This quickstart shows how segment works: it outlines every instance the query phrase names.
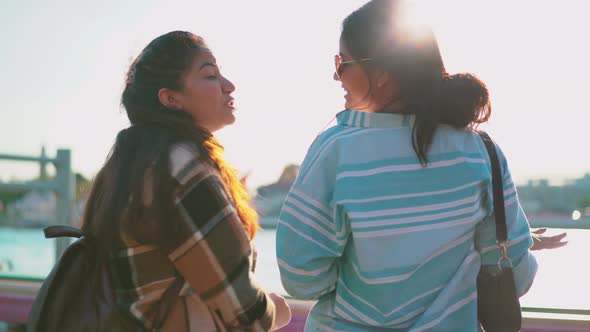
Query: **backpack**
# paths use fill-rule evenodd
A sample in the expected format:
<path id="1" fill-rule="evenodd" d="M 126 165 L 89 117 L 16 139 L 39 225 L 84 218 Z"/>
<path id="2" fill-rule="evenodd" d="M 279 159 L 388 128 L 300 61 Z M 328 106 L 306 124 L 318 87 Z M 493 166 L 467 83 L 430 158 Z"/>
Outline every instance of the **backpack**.
<path id="1" fill-rule="evenodd" d="M 99 264 L 96 245 L 77 228 L 66 226 L 52 226 L 44 229 L 45 238 L 68 237 L 73 237 L 78 239 L 68 247 L 43 283 L 30 310 L 26 332 L 59 331 L 86 331 L 90 332 L 99 331 L 147 331 L 139 321 L 127 314 L 122 313 L 117 306 L 107 264 Z M 177 296 L 183 282 L 179 277 L 164 293 L 154 324 L 154 331 L 159 331 L 163 325 L 167 314 Z"/>

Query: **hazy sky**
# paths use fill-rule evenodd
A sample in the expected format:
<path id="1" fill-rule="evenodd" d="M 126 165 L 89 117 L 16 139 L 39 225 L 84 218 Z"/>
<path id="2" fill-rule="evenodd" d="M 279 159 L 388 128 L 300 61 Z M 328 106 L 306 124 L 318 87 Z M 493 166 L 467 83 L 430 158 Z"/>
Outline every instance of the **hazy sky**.
<path id="1" fill-rule="evenodd" d="M 231 163 L 243 172 L 251 172 L 251 186 L 274 181 L 286 163 L 301 162 L 309 144 L 343 106 L 342 91 L 338 82 L 333 81 L 333 55 L 337 53 L 340 25 L 342 18 L 367 0 L 353 0 L 145 1 L 0 1 L 0 153 L 38 154 L 43 144 L 52 156 L 57 148 L 72 148 L 74 169 L 92 177 L 102 164 L 118 131 L 127 125 L 127 118 L 118 105 L 125 72 L 131 61 L 152 38 L 173 30 L 187 30 L 203 36 L 210 45 L 224 74 L 236 84 L 237 124 L 218 133 Z M 590 154 L 587 149 L 590 87 L 589 2 L 584 0 L 541 1 L 525 0 L 417 0 L 428 3 L 428 16 L 437 32 L 447 69 L 451 73 L 471 71 L 487 82 L 492 97 L 493 115 L 490 124 L 485 126 L 502 146 L 517 183 L 532 177 L 574 178 L 590 170 Z M 0 178 L 24 177 L 34 173 L 35 168 L 0 161 Z"/>

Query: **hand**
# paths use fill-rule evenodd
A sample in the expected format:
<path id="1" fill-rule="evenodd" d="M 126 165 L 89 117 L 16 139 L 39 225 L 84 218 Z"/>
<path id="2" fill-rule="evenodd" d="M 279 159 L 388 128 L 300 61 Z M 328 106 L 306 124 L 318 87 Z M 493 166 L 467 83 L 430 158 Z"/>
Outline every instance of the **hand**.
<path id="1" fill-rule="evenodd" d="M 569 242 L 565 241 L 561 241 L 567 236 L 567 233 L 563 233 L 552 236 L 546 236 L 542 235 L 548 230 L 546 228 L 542 228 L 535 231 L 531 232 L 532 240 L 533 238 L 533 246 L 529 249 L 531 250 L 554 249 L 559 248 L 564 246 Z"/>
<path id="2" fill-rule="evenodd" d="M 275 318 L 275 322 L 273 326 L 272 331 L 279 329 L 285 326 L 290 322 L 291 318 L 291 310 L 287 303 L 283 297 L 274 293 L 270 293 L 269 295 L 275 305 L 276 309 Z"/>

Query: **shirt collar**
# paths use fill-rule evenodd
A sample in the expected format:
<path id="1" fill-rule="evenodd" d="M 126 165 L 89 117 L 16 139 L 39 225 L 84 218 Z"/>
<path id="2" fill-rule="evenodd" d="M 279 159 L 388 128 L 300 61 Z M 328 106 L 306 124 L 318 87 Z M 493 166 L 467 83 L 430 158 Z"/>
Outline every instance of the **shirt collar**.
<path id="1" fill-rule="evenodd" d="M 372 128 L 395 128 L 410 127 L 414 121 L 414 115 L 409 114 L 391 113 L 382 113 L 366 112 L 348 109 L 341 112 L 336 115 L 337 123 L 340 125 L 355 127 Z"/>

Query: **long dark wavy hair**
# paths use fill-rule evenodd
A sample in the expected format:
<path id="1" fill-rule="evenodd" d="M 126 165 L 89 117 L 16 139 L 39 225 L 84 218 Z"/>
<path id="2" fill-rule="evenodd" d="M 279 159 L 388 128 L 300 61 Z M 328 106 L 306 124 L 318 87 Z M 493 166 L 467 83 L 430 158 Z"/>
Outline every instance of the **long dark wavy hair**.
<path id="1" fill-rule="evenodd" d="M 341 41 L 354 59 L 372 58 L 373 60 L 359 63 L 369 76 L 372 68 L 387 71 L 395 83 L 399 96 L 405 107 L 404 112 L 414 114 L 415 118 L 412 134 L 413 147 L 420 162 L 424 165 L 428 163 L 427 152 L 439 123 L 458 128 L 474 128 L 479 124 L 486 122 L 491 114 L 491 105 L 488 91 L 484 83 L 473 74 L 465 73 L 450 75 L 446 72 L 437 42 L 430 28 L 419 38 L 414 38 L 405 24 L 403 8 L 409 3 L 403 0 L 372 0 L 346 17 L 342 24 Z"/>
<path id="2" fill-rule="evenodd" d="M 175 31 L 158 37 L 149 43 L 129 68 L 121 101 L 131 125 L 119 133 L 105 163 L 96 176 L 89 196 L 83 217 L 83 230 L 87 235 L 97 239 L 103 254 L 112 251 L 120 240 L 121 232 L 141 243 L 158 243 L 171 236 L 176 230 L 170 218 L 177 217 L 174 201 L 175 182 L 170 172 L 170 150 L 172 145 L 182 142 L 194 142 L 199 149 L 199 158 L 219 170 L 223 183 L 231 196 L 248 235 L 252 240 L 258 228 L 257 215 L 250 206 L 248 194 L 237 178 L 235 172 L 222 158 L 223 148 L 210 132 L 198 126 L 190 115 L 186 112 L 165 107 L 158 98 L 159 89 L 166 88 L 178 91 L 183 89 L 183 77 L 190 69 L 195 58 L 208 48 L 202 38 L 189 32 Z M 152 198 L 150 207 L 143 205 L 146 192 Z"/>

